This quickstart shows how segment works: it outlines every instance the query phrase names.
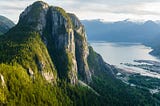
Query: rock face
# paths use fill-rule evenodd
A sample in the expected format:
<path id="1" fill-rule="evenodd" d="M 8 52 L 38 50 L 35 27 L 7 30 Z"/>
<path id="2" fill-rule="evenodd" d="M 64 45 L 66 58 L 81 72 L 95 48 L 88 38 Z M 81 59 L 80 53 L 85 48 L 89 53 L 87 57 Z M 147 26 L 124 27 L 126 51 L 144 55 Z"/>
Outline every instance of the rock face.
<path id="1" fill-rule="evenodd" d="M 71 14 L 67 14 L 62 8 L 50 6 L 42 1 L 37 1 L 39 2 L 36 2 L 32 5 L 26 8 L 24 12 L 21 14 L 20 19 L 18 24 L 28 25 L 32 25 L 34 27 L 31 29 L 35 30 L 40 33 L 42 39 L 44 43 L 47 47 L 49 53 L 56 68 L 58 74 L 61 79 L 64 79 L 68 81 L 72 84 L 76 84 L 78 81 L 78 75 L 81 80 L 82 80 L 88 83 L 91 81 L 91 73 L 88 66 L 87 59 L 89 53 L 88 50 L 88 45 L 87 43 L 85 30 L 83 26 L 75 15 Z M 46 77 L 51 80 L 52 79 L 48 77 L 49 73 L 45 74 L 43 74 L 45 78 Z M 43 69 L 42 66 L 41 69 Z"/>
<path id="2" fill-rule="evenodd" d="M 24 12 L 22 12 L 22 15 L 21 13 L 19 23 L 29 25 L 34 25 L 35 29 L 40 32 L 41 35 L 42 33 L 42 32 L 46 25 L 46 15 L 49 8 L 49 5 L 43 2 L 35 2 L 34 4 L 26 8 Z"/>
<path id="3" fill-rule="evenodd" d="M 0 74 L 0 87 L 4 88 L 5 87 L 5 83 L 4 78 L 2 74 Z"/>
<path id="4" fill-rule="evenodd" d="M 72 21 L 74 28 L 75 39 L 76 49 L 76 58 L 78 67 L 78 71 L 80 78 L 80 79 L 84 80 L 84 81 L 89 83 L 91 80 L 91 73 L 88 66 L 87 58 L 89 54 L 88 45 L 87 41 L 86 36 L 85 28 L 84 27 L 79 20 L 74 14 L 69 14 L 70 17 Z"/>
<path id="5" fill-rule="evenodd" d="M 64 10 L 58 7 L 50 7 L 50 8 L 46 17 L 49 18 L 45 20 L 47 20 L 47 24 L 46 29 L 44 29 L 43 37 L 48 43 L 47 42 L 47 47 L 49 51 L 53 61 L 57 68 L 58 72 L 60 78 L 65 78 L 73 84 L 75 84 L 77 81 L 78 80 L 77 75 L 77 65 L 75 54 L 75 48 L 74 37 L 74 33 L 71 22 L 70 18 L 67 16 Z"/>

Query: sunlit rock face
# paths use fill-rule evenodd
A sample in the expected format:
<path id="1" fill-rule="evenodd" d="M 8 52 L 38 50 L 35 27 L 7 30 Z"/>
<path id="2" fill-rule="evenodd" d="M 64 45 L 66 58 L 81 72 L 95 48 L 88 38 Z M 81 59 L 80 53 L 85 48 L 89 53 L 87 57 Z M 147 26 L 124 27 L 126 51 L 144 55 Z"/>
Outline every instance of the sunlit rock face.
<path id="1" fill-rule="evenodd" d="M 72 21 L 74 28 L 75 43 L 76 47 L 76 58 L 78 67 L 78 71 L 80 78 L 81 79 L 88 83 L 91 82 L 92 78 L 91 80 L 91 73 L 88 66 L 87 60 L 88 54 L 89 56 L 88 44 L 87 42 L 85 29 L 84 27 L 79 20 L 74 14 L 68 14 L 70 17 Z"/>
<path id="2" fill-rule="evenodd" d="M 42 1 L 38 1 L 33 4 L 25 9 L 25 11 L 20 15 L 20 19 L 19 24 L 31 25 L 34 26 L 33 29 L 40 33 L 42 39 L 44 43 L 47 47 L 49 53 L 54 64 L 58 74 L 61 79 L 65 79 L 71 83 L 72 84 L 76 84 L 78 81 L 78 77 L 79 75 L 79 79 L 84 81 L 88 84 L 91 80 L 91 73 L 88 66 L 87 59 L 87 58 L 89 54 L 88 47 L 85 30 L 83 26 L 79 20 L 75 15 L 66 13 L 62 8 L 50 6 Z M 44 74 L 43 72 L 43 75 L 48 81 L 52 80 L 52 75 L 49 75 L 49 73 Z M 40 69 L 43 71 L 43 70 L 45 66 L 39 65 Z"/>
<path id="3" fill-rule="evenodd" d="M 2 74 L 0 74 L 0 87 L 3 88 L 5 87 L 5 83 L 4 78 Z"/>

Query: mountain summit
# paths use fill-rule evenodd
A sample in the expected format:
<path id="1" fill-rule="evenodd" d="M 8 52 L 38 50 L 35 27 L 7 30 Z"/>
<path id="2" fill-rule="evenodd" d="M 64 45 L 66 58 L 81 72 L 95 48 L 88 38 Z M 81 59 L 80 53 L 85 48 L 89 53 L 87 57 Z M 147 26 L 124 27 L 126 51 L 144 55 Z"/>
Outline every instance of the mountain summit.
<path id="1" fill-rule="evenodd" d="M 25 25 L 31 27 L 31 28 L 39 33 L 44 43 L 45 44 L 55 66 L 58 74 L 60 78 L 62 78 L 66 79 L 73 84 L 76 84 L 78 80 L 78 75 L 83 80 L 87 82 L 91 82 L 91 73 L 89 69 L 87 61 L 88 52 L 88 46 L 86 38 L 86 36 L 84 28 L 77 17 L 75 15 L 66 13 L 62 8 L 50 6 L 42 1 L 37 1 L 39 2 L 36 2 L 32 5 L 26 8 L 24 12 L 20 15 L 20 19 L 18 25 Z"/>
<path id="2" fill-rule="evenodd" d="M 70 13 L 66 13 L 62 8 L 58 7 L 51 6 L 41 1 L 37 1 L 25 9 L 20 16 L 18 24 L 7 32 L 5 35 L 0 36 L 0 105 L 34 105 L 39 106 L 43 105 L 56 106 L 62 105 L 69 106 L 87 106 L 100 105 L 104 106 L 109 105 L 116 106 L 120 104 L 123 106 L 126 105 L 134 106 L 135 104 L 140 105 L 159 105 L 148 91 L 145 91 L 135 87 L 131 87 L 125 84 L 120 80 L 116 79 L 115 74 L 118 72 L 116 68 L 104 62 L 101 56 L 95 52 L 92 47 L 88 46 L 85 29 L 79 20 L 75 15 Z"/>

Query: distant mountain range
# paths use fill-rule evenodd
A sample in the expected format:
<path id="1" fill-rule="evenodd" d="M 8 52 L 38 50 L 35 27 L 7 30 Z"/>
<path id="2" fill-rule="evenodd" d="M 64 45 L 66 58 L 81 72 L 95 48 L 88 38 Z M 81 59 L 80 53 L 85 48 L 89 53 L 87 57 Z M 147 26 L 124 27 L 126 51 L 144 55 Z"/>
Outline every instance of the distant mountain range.
<path id="1" fill-rule="evenodd" d="M 0 35 L 7 32 L 7 31 L 15 25 L 11 20 L 5 17 L 0 15 Z"/>
<path id="2" fill-rule="evenodd" d="M 82 20 L 81 22 L 83 23 L 86 29 L 87 34 L 88 36 L 88 40 L 97 40 L 104 41 L 121 42 L 149 42 L 153 40 L 155 40 L 155 38 L 159 38 L 160 36 L 160 24 L 157 23 L 153 21 L 149 20 L 145 22 L 142 23 L 138 22 L 134 22 L 127 20 L 109 23 L 100 21 L 101 20 Z"/>

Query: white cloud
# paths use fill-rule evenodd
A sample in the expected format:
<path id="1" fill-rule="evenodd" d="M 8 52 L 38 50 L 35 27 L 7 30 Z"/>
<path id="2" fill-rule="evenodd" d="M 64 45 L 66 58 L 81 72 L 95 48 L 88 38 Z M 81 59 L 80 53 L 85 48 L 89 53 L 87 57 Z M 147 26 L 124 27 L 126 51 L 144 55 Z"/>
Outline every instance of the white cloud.
<path id="1" fill-rule="evenodd" d="M 137 20 L 160 20 L 160 0 L 42 0 L 52 5 L 60 6 L 69 12 L 75 13 L 80 19 L 103 19 L 107 21 L 116 21 L 128 18 L 130 19 Z M 4 15 L 13 20 L 15 21 L 13 22 L 17 22 L 19 15 L 26 7 L 27 6 L 33 3 L 36 0 L 11 0 L 13 1 L 7 0 L 1 0 L 0 3 L 0 15 Z"/>
<path id="2" fill-rule="evenodd" d="M 64 4 L 62 1 L 64 0 L 59 0 L 59 2 L 55 2 L 55 4 L 57 4 L 63 7 L 67 10 L 75 13 L 82 19 L 97 19 L 95 18 L 103 19 L 107 21 L 115 21 L 124 19 L 129 18 L 135 20 L 160 20 L 160 0 L 88 0 L 84 1 L 80 0 L 70 0 L 73 3 L 69 4 L 69 0 L 67 1 L 66 0 Z"/>
<path id="3" fill-rule="evenodd" d="M 20 14 L 26 7 L 28 5 L 32 3 L 33 3 L 34 0 L 1 0 L 0 3 L 0 8 L 1 12 L 0 10 L 0 15 L 3 15 L 7 17 L 15 22 L 17 22 Z"/>

